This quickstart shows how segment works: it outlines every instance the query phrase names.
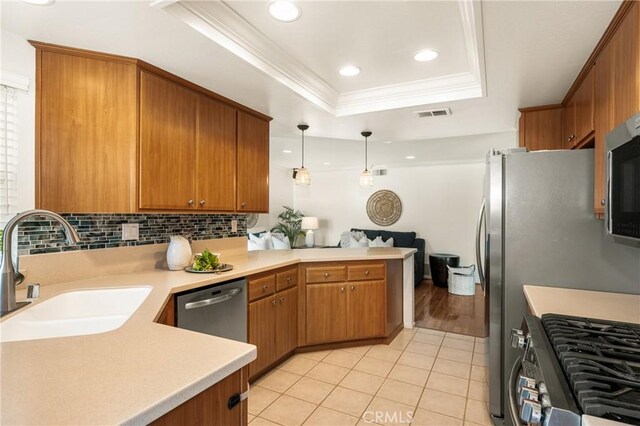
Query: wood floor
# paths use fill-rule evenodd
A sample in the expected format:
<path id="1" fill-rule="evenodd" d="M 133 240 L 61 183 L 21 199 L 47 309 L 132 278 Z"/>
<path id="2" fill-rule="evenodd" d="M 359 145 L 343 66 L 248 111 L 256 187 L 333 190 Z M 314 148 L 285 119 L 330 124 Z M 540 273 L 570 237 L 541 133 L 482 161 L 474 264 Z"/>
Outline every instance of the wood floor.
<path id="1" fill-rule="evenodd" d="M 480 286 L 476 286 L 476 296 L 460 296 L 450 294 L 446 288 L 434 286 L 431 280 L 424 279 L 415 289 L 415 318 L 416 326 L 478 337 L 486 337 L 488 333 L 485 329 L 485 302 Z"/>

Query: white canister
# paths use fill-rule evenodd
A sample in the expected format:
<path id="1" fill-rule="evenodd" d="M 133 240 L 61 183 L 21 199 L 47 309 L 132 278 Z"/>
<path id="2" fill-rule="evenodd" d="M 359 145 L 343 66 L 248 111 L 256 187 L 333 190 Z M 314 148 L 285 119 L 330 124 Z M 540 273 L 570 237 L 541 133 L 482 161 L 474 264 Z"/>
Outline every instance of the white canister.
<path id="1" fill-rule="evenodd" d="M 182 270 L 191 264 L 192 258 L 192 251 L 188 240 L 181 236 L 171 236 L 167 252 L 167 263 L 170 270 Z"/>

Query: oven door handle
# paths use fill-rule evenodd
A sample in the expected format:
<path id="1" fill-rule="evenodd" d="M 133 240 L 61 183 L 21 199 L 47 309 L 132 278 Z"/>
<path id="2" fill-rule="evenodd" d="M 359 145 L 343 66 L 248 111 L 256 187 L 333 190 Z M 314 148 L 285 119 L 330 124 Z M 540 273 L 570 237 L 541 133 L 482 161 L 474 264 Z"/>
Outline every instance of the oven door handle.
<path id="1" fill-rule="evenodd" d="M 185 306 L 185 310 L 194 309 L 203 307 L 223 302 L 228 300 L 241 293 L 242 289 L 240 288 L 235 288 L 230 290 L 226 291 L 215 297 L 207 299 L 194 302 L 186 303 Z"/>
<path id="2" fill-rule="evenodd" d="M 517 374 L 521 366 L 521 358 L 522 357 L 518 356 L 511 369 L 508 382 L 508 401 L 511 414 L 514 424 L 522 424 L 519 413 L 518 408 L 517 399 L 516 401 Z"/>

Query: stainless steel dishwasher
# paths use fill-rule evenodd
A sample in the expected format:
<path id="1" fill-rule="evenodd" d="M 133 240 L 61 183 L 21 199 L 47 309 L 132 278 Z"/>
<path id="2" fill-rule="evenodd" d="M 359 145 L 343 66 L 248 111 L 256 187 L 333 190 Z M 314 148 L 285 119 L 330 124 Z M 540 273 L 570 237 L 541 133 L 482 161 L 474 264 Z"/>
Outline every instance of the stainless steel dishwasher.
<path id="1" fill-rule="evenodd" d="M 232 281 L 177 295 L 177 327 L 243 342 L 247 342 L 247 283 L 245 279 Z"/>

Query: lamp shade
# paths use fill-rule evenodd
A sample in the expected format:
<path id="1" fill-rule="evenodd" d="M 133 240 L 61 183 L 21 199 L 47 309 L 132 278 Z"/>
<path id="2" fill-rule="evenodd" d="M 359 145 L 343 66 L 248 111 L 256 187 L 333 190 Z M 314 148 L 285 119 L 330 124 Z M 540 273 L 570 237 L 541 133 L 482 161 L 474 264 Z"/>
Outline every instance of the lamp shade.
<path id="1" fill-rule="evenodd" d="M 307 230 L 312 229 L 310 230 L 315 230 L 319 228 L 318 218 L 316 217 L 306 217 L 306 216 L 302 218 L 301 224 L 301 228 Z"/>

